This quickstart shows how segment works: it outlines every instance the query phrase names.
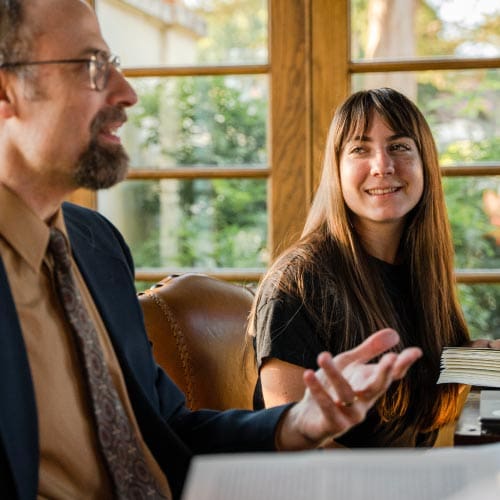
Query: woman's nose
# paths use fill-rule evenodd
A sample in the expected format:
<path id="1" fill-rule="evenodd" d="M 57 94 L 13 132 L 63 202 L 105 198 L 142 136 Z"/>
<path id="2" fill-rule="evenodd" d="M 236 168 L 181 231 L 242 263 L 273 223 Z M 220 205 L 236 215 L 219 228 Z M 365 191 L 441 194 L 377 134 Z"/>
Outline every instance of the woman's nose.
<path id="1" fill-rule="evenodd" d="M 392 157 L 385 151 L 377 151 L 374 155 L 372 159 L 371 166 L 371 174 L 375 176 L 381 176 L 392 175 L 394 172 L 394 162 Z"/>

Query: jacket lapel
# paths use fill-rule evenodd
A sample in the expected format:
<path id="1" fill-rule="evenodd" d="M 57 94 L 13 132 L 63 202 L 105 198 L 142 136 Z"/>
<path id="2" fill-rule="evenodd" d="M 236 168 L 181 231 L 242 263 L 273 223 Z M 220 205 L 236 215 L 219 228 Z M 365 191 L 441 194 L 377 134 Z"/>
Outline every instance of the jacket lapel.
<path id="1" fill-rule="evenodd" d="M 104 248 L 96 242 L 103 240 L 110 235 L 94 234 L 100 230 L 94 224 L 91 231 L 86 225 L 83 220 L 64 215 L 74 257 L 104 322 L 124 373 L 128 373 L 128 367 L 138 380 L 151 381 L 151 364 L 144 359 L 145 347 L 149 355 L 149 345 L 145 336 L 141 336 L 137 331 L 143 323 L 142 313 L 135 292 L 132 271 L 127 264 L 125 257 L 114 248 Z"/>

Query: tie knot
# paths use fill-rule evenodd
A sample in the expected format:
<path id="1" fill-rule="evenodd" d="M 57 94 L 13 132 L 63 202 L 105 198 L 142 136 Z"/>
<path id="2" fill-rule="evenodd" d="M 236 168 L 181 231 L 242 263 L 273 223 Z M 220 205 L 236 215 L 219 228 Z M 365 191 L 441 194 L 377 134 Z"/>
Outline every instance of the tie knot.
<path id="1" fill-rule="evenodd" d="M 70 258 L 67 244 L 64 236 L 62 232 L 55 228 L 51 228 L 50 233 L 49 245 L 49 249 L 54 259 L 55 264 L 63 267 L 69 270 L 70 266 Z"/>

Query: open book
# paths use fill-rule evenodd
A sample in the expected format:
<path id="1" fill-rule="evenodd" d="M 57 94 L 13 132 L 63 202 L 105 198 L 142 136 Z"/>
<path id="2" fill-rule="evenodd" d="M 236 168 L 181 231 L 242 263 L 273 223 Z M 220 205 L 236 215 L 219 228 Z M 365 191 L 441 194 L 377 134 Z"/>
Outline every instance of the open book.
<path id="1" fill-rule="evenodd" d="M 500 498 L 500 443 L 494 444 L 463 447 L 420 450 L 416 449 L 322 450 L 303 452 L 288 452 L 199 456 L 194 458 L 183 495 L 183 500 L 380 500 L 491 500 Z"/>
<path id="2" fill-rule="evenodd" d="M 441 373 L 437 383 L 460 383 L 478 386 L 489 387 L 496 387 L 500 388 L 500 350 L 485 348 L 457 347 L 447 347 L 443 349 L 441 360 Z"/>

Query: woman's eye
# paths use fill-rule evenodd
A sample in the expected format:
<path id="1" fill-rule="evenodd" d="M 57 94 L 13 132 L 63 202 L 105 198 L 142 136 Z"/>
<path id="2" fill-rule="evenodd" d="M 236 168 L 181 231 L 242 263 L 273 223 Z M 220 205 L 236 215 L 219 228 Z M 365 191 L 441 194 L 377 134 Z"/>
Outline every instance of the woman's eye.
<path id="1" fill-rule="evenodd" d="M 409 145 L 405 143 L 397 143 L 391 145 L 390 148 L 391 151 L 408 151 L 411 149 Z"/>
<path id="2" fill-rule="evenodd" d="M 353 154 L 361 154 L 365 152 L 365 150 L 364 148 L 360 146 L 356 146 L 356 147 L 351 148 L 350 153 Z"/>

